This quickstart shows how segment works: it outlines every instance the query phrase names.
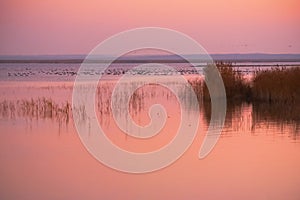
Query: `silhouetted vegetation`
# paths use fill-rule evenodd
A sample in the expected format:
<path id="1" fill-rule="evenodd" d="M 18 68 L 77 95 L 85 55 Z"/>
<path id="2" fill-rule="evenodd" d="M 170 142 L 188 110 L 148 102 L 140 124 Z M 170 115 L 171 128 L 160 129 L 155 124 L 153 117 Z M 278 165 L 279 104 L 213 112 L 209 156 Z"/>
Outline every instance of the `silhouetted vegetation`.
<path id="1" fill-rule="evenodd" d="M 240 100 L 245 100 L 249 101 L 251 98 L 251 89 L 249 84 L 245 81 L 243 76 L 241 72 L 234 68 L 231 63 L 224 63 L 220 62 L 222 63 L 216 63 L 216 66 L 223 80 L 224 85 L 226 93 L 226 97 L 228 101 L 235 100 L 233 101 Z M 204 100 L 210 100 L 210 96 L 206 85 L 204 82 L 203 87 L 203 94 Z M 203 70 L 205 74 L 206 72 L 210 66 L 209 66 Z"/>
<path id="2" fill-rule="evenodd" d="M 291 68 L 277 67 L 267 71 L 257 71 L 254 77 L 253 81 L 252 92 L 253 100 L 274 103 L 272 102 L 290 103 L 294 103 L 299 102 L 300 98 L 300 68 Z"/>
<path id="3" fill-rule="evenodd" d="M 59 122 L 63 122 L 68 123 L 70 118 L 71 112 L 71 107 L 69 102 L 64 103 L 60 105 L 54 102 L 53 100 L 44 98 L 40 98 L 36 99 L 26 100 L 26 99 L 14 101 L 9 101 L 5 100 L 0 102 L 0 117 L 3 118 L 7 118 L 24 117 L 32 119 L 34 118 L 39 119 L 39 118 L 44 119 L 55 119 L 59 121 Z"/>
<path id="4" fill-rule="evenodd" d="M 300 102 L 300 68 L 294 67 L 293 68 L 277 67 L 266 70 L 259 70 L 254 73 L 251 81 L 244 79 L 242 73 L 235 68 L 229 63 L 217 63 L 216 65 L 223 80 L 226 93 L 227 103 L 227 116 L 237 107 L 238 107 L 244 102 L 252 103 L 254 112 L 254 117 L 264 117 L 274 121 L 280 121 L 299 122 Z M 210 95 L 205 82 L 198 81 L 191 84 L 196 93 L 201 91 L 203 100 L 204 116 L 209 123 L 211 112 L 211 108 Z M 198 98 L 202 96 L 197 94 Z"/>
<path id="5" fill-rule="evenodd" d="M 235 68 L 229 63 L 217 63 L 216 65 L 218 69 L 223 80 L 226 93 L 226 97 L 228 102 L 236 101 L 259 102 L 257 101 L 273 103 L 275 102 L 280 103 L 295 103 L 300 102 L 300 68 L 295 67 L 291 68 L 280 67 L 276 67 L 269 70 L 259 70 L 255 72 L 252 81 L 246 81 L 243 76 L 242 73 Z M 197 84 L 203 86 L 203 99 L 209 102 L 210 96 L 206 84 L 201 84 L 199 83 Z M 194 83 L 192 86 L 196 84 Z"/>

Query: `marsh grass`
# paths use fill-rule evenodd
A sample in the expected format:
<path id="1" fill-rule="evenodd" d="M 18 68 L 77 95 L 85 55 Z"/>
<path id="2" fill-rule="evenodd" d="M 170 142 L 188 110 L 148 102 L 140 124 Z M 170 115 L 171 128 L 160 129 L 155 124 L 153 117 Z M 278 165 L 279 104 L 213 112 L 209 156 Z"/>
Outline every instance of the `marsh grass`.
<path id="1" fill-rule="evenodd" d="M 189 79 L 188 81 L 189 83 L 193 89 L 196 95 L 199 102 L 202 102 L 203 95 L 203 91 L 204 83 L 201 79 Z"/>
<path id="2" fill-rule="evenodd" d="M 216 65 L 223 80 L 226 92 L 227 104 L 227 117 L 229 113 L 229 116 L 233 108 L 240 106 L 243 102 L 252 103 L 253 107 L 254 117 L 264 117 L 274 121 L 278 121 L 295 122 L 299 123 L 300 119 L 299 115 L 300 111 L 300 68 L 295 67 L 291 68 L 281 67 L 274 67 L 268 70 L 257 70 L 253 76 L 252 81 L 248 81 L 243 77 L 242 73 L 237 70 L 229 63 L 217 63 Z M 196 92 L 202 92 L 203 99 L 204 115 L 209 122 L 211 112 L 211 105 L 209 92 L 205 83 L 205 82 L 198 81 L 191 84 Z"/>
<path id="3" fill-rule="evenodd" d="M 71 112 L 71 107 L 69 102 L 67 102 L 60 104 L 55 103 L 53 100 L 45 98 L 40 98 L 36 99 L 31 99 L 29 100 L 25 99 L 14 101 L 12 101 L 4 100 L 0 102 L 0 116 L 3 118 L 13 118 L 20 117 L 32 119 L 56 119 L 59 123 L 63 122 L 68 123 L 70 118 Z"/>
<path id="4" fill-rule="evenodd" d="M 291 68 L 279 67 L 275 67 L 270 70 L 266 71 L 257 71 L 254 76 L 252 90 L 252 96 L 254 101 L 259 101 L 272 103 L 276 102 L 285 103 L 299 103 L 300 99 L 300 68 L 295 67 Z"/>
<path id="5" fill-rule="evenodd" d="M 255 72 L 251 82 L 248 81 L 244 78 L 242 73 L 230 63 L 217 63 L 216 65 L 224 82 L 227 98 L 227 106 L 230 111 L 230 105 L 240 105 L 244 102 L 252 103 L 257 108 L 261 109 L 269 104 L 274 105 L 269 108 L 279 110 L 280 107 L 287 108 L 281 112 L 270 115 L 280 117 L 280 115 L 289 116 L 289 113 L 297 113 L 287 119 L 291 119 L 300 120 L 295 118 L 300 111 L 300 68 L 296 67 L 292 68 L 276 67 L 265 71 L 259 70 Z M 0 118 L 15 118 L 19 117 L 33 119 L 50 119 L 58 121 L 60 123 L 68 123 L 72 114 L 71 105 L 68 101 L 58 103 L 49 98 L 41 97 L 39 98 L 12 100 L 4 100 L 0 101 Z M 144 106 L 144 100 L 149 98 L 160 97 L 171 98 L 172 95 L 165 91 L 159 92 L 153 87 L 148 86 L 149 89 L 141 90 L 133 95 L 130 101 L 130 111 L 134 114 L 140 112 Z M 209 119 L 210 107 L 210 96 L 206 85 L 202 78 L 194 78 L 188 80 L 197 95 L 199 105 L 205 104 L 204 109 Z M 100 114 L 100 118 L 110 113 L 110 103 L 109 99 L 112 89 L 111 83 L 105 85 L 101 85 L 97 91 L 97 109 Z M 185 94 L 184 87 L 179 95 L 184 101 L 185 108 L 194 109 L 199 109 L 194 107 L 190 97 Z M 80 113 L 80 119 L 86 120 L 85 107 L 73 109 L 73 113 Z M 124 86 L 124 93 L 130 86 L 130 84 Z M 116 97 L 120 104 L 125 103 Z"/>
<path id="6" fill-rule="evenodd" d="M 257 102 L 280 103 L 286 104 L 290 103 L 294 104 L 300 102 L 300 67 L 285 68 L 287 67 L 274 67 L 268 70 L 256 70 L 251 81 L 246 80 L 241 72 L 230 63 L 217 63 L 216 65 L 223 80 L 224 85 L 226 93 L 227 102 L 230 103 L 240 101 L 253 102 Z M 206 101 L 210 101 L 210 95 L 207 87 L 204 81 L 192 81 L 191 84 L 198 96 L 198 98 L 202 96 L 198 94 L 202 92 L 203 100 Z M 204 74 L 208 71 L 210 66 L 207 66 L 204 70 Z"/>
<path id="7" fill-rule="evenodd" d="M 247 83 L 242 74 L 239 70 L 233 67 L 231 63 L 227 63 L 219 62 L 221 63 L 216 63 L 216 66 L 223 80 L 224 85 L 226 93 L 226 97 L 228 101 L 234 101 L 244 99 L 242 100 L 247 100 L 247 101 L 251 99 L 251 89 L 249 84 Z M 210 95 L 207 87 L 205 83 L 201 85 L 203 85 L 203 99 L 206 101 L 210 101 Z M 207 75 L 206 74 L 211 66 L 207 66 L 204 70 L 204 75 Z"/>

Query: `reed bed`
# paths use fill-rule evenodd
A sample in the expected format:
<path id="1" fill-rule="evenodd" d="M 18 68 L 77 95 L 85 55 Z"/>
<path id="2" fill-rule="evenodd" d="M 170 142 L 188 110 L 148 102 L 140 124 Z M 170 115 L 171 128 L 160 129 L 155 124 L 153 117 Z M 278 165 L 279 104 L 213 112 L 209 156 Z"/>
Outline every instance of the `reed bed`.
<path id="1" fill-rule="evenodd" d="M 291 68 L 281 67 L 275 67 L 270 70 L 266 71 L 257 71 L 254 76 L 252 90 L 252 96 L 254 101 L 260 101 L 274 103 L 272 102 L 289 103 L 299 103 L 300 97 L 300 68 L 295 67 Z"/>
<path id="2" fill-rule="evenodd" d="M 63 122 L 68 123 L 70 118 L 71 112 L 71 107 L 69 102 L 64 103 L 60 104 L 55 103 L 53 100 L 45 98 L 40 98 L 36 99 L 21 99 L 23 100 L 12 101 L 4 100 L 0 102 L 0 117 L 5 118 L 13 118 L 20 117 L 32 119 L 55 119 L 59 122 Z"/>
<path id="3" fill-rule="evenodd" d="M 227 63 L 219 62 L 221 63 L 216 63 L 216 66 L 223 80 L 224 85 L 226 93 L 226 97 L 228 101 L 235 100 L 242 100 L 240 99 L 247 100 L 247 101 L 251 99 L 251 89 L 249 84 L 247 83 L 242 74 L 239 70 L 234 68 L 231 63 Z M 203 99 L 207 101 L 210 101 L 210 95 L 207 87 L 205 83 L 201 85 L 203 85 Z M 205 74 L 209 71 L 211 66 L 207 66 L 204 70 L 204 74 Z"/>
<path id="4" fill-rule="evenodd" d="M 300 102 L 300 67 L 285 68 L 287 67 L 274 67 L 268 70 L 259 70 L 254 73 L 252 81 L 248 81 L 244 78 L 242 73 L 240 71 L 233 67 L 231 63 L 217 63 L 216 65 L 218 69 L 223 80 L 226 93 L 226 97 L 228 102 L 244 101 L 253 102 L 284 103 L 282 104 L 292 103 L 292 104 Z M 210 101 L 210 97 L 209 92 L 205 83 L 201 83 L 198 80 L 198 83 L 191 83 L 196 92 L 202 92 L 204 101 Z M 203 71 L 209 70 L 210 65 Z M 200 86 L 203 89 L 199 89 Z"/>
<path id="5" fill-rule="evenodd" d="M 218 63 L 216 64 L 224 83 L 228 105 L 228 109 L 232 104 L 237 105 L 245 101 L 255 104 L 258 109 L 258 104 L 265 106 L 265 104 L 278 104 L 279 107 L 291 106 L 293 110 L 300 110 L 300 68 L 294 67 L 292 68 L 278 67 L 263 71 L 255 71 L 252 81 L 248 81 L 244 78 L 242 73 L 230 63 Z M 71 107 L 69 102 L 58 103 L 48 98 L 43 97 L 35 99 L 24 99 L 12 101 L 6 100 L 0 101 L 0 118 L 10 118 L 21 117 L 41 119 L 55 119 L 60 122 L 69 122 L 71 115 Z M 149 98 L 158 96 L 163 97 L 170 98 L 170 94 L 165 92 L 159 93 L 153 88 L 150 87 L 146 90 L 141 90 L 133 95 L 130 104 L 130 110 L 138 113 L 144 105 L 144 98 Z M 209 113 L 210 103 L 210 96 L 206 85 L 202 78 L 188 80 L 197 95 L 200 104 L 204 103 L 208 105 L 205 110 Z M 99 87 L 97 91 L 98 105 L 98 110 L 101 116 L 109 113 L 110 100 L 106 98 L 111 95 L 111 87 L 108 83 L 107 85 L 101 85 L 101 91 Z M 179 96 L 184 100 L 184 104 L 188 105 L 192 104 L 190 97 L 185 95 L 186 93 L 183 89 Z M 81 118 L 86 119 L 84 108 L 78 108 L 79 110 L 73 110 L 73 112 L 78 112 L 83 113 Z M 198 109 L 191 106 L 190 109 Z M 130 85 L 123 87 L 127 89 Z M 209 66 L 204 70 L 209 70 Z"/>

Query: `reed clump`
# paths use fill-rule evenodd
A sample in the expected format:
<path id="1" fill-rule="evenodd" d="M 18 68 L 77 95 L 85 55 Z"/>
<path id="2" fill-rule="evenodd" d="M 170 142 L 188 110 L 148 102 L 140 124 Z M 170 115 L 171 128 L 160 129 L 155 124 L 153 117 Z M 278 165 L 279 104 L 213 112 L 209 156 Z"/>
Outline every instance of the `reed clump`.
<path id="1" fill-rule="evenodd" d="M 216 63 L 216 66 L 222 78 L 224 84 L 226 95 L 227 100 L 230 101 L 241 100 L 245 100 L 249 101 L 251 98 L 251 88 L 249 83 L 247 83 L 242 74 L 238 69 L 234 68 L 232 64 L 231 63 L 227 63 L 219 62 L 221 63 Z M 204 83 L 203 86 L 203 99 L 207 101 L 208 100 L 210 100 L 210 96 L 206 83 Z M 204 70 L 204 74 L 206 75 L 208 70 L 210 70 L 211 66 L 207 66 Z"/>
<path id="2" fill-rule="evenodd" d="M 252 91 L 253 101 L 260 101 L 272 103 L 274 102 L 287 103 L 293 103 L 300 102 L 300 68 L 295 67 L 291 68 L 281 67 L 275 67 L 270 70 L 264 71 L 256 71 L 253 81 Z"/>
<path id="3" fill-rule="evenodd" d="M 203 91 L 203 81 L 200 79 L 191 79 L 187 81 L 189 82 L 189 83 L 193 89 L 199 102 L 201 102 L 203 95 L 202 97 Z"/>
<path id="4" fill-rule="evenodd" d="M 240 101 L 255 102 L 281 103 L 285 104 L 292 103 L 292 104 L 300 102 L 300 67 L 293 67 L 289 68 L 285 67 L 274 67 L 270 69 L 266 70 L 257 70 L 253 75 L 252 81 L 246 81 L 241 72 L 237 69 L 230 63 L 217 63 L 216 65 L 223 80 L 224 85 L 226 93 L 226 97 L 228 102 L 235 102 L 236 100 Z M 210 100 L 210 95 L 207 87 L 205 83 L 202 84 L 203 90 L 203 100 Z M 209 71 L 210 66 L 209 66 L 204 69 L 204 75 L 208 69 Z"/>
<path id="5" fill-rule="evenodd" d="M 31 119 L 35 118 L 37 119 L 41 118 L 42 119 L 55 119 L 60 122 L 63 122 L 68 123 L 71 115 L 71 106 L 69 102 L 59 104 L 54 102 L 52 99 L 43 98 L 40 98 L 36 99 L 25 99 L 14 101 L 12 101 L 4 100 L 0 102 L 0 117 L 3 118 L 8 118 L 23 117 Z"/>

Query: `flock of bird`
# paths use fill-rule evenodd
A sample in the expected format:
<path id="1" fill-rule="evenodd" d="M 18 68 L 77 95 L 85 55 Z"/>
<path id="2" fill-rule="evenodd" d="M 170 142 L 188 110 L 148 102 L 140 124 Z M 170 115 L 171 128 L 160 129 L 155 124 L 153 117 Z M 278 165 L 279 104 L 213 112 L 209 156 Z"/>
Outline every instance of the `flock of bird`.
<path id="1" fill-rule="evenodd" d="M 130 68 L 108 68 L 104 71 L 98 70 L 90 70 L 82 71 L 78 73 L 77 69 L 65 69 L 67 68 L 62 69 L 58 68 L 52 69 L 37 69 L 39 70 L 29 68 L 25 68 L 25 70 L 20 70 L 8 71 L 7 73 L 8 77 L 27 77 L 39 75 L 40 76 L 76 76 L 77 74 L 90 75 L 117 75 L 115 76 L 123 75 L 128 72 L 129 74 L 134 75 L 170 75 L 174 74 L 174 72 L 174 71 L 159 69 L 140 70 L 134 69 L 129 72 Z M 181 69 L 176 69 L 175 72 L 177 74 L 185 75 L 190 74 L 196 74 L 198 73 L 196 69 L 190 68 L 179 68 Z"/>

